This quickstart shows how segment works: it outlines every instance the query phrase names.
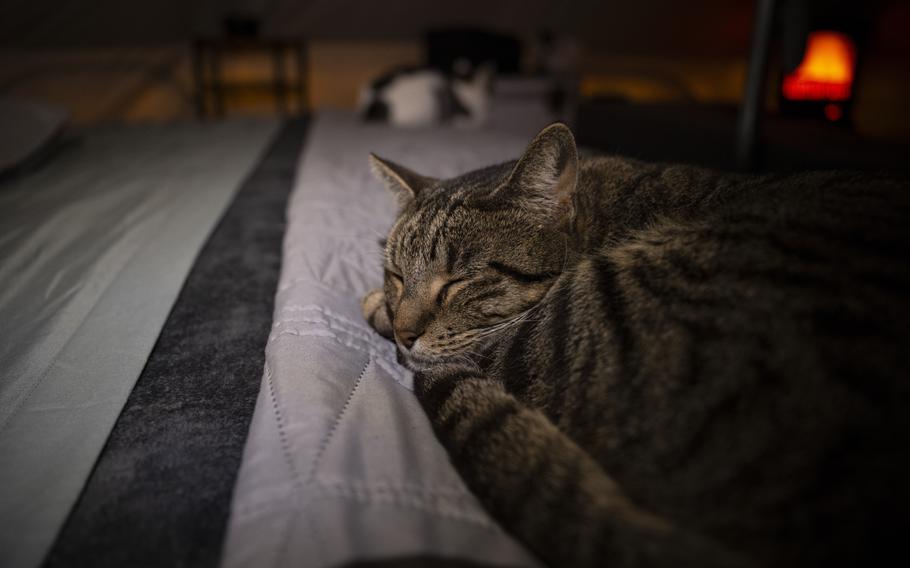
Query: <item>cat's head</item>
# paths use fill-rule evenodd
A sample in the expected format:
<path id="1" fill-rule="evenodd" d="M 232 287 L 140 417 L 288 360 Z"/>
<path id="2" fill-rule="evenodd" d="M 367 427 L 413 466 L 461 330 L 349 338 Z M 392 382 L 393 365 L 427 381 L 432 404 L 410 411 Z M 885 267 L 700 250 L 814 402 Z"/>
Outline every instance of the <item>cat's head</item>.
<path id="1" fill-rule="evenodd" d="M 570 245 L 568 233 L 574 219 L 578 161 L 573 135 L 565 125 L 556 123 L 541 131 L 518 161 L 494 166 L 443 181 L 426 177 L 371 154 L 373 170 L 396 197 L 401 211 L 385 242 L 384 289 L 397 344 L 405 363 L 415 370 L 477 353 L 481 343 L 494 337 L 507 326 L 531 314 L 565 268 Z"/>

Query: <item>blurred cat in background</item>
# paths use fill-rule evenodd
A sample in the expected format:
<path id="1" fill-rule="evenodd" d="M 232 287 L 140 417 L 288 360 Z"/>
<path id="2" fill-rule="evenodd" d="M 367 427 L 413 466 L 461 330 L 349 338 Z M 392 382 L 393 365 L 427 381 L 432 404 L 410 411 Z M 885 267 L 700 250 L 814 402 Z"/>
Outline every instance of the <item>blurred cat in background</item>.
<path id="1" fill-rule="evenodd" d="M 485 122 L 494 70 L 492 64 L 483 64 L 475 68 L 466 60 L 458 60 L 451 75 L 430 67 L 399 68 L 383 75 L 362 90 L 358 102 L 359 114 L 367 121 L 383 122 L 402 127 L 415 127 L 448 122 L 465 126 L 476 126 Z"/>

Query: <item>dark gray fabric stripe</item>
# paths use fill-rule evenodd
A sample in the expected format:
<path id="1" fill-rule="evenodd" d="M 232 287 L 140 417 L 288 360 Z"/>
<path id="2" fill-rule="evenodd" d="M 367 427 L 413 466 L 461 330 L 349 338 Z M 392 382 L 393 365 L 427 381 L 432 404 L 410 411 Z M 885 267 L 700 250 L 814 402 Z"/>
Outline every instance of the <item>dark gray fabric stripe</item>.
<path id="1" fill-rule="evenodd" d="M 231 495 L 260 383 L 279 273 L 286 206 L 307 127 L 305 118 L 288 122 L 244 184 L 198 256 L 145 367 L 116 424 L 88 482 L 46 560 L 46 567 L 82 566 L 105 567 L 185 566 L 204 567 L 218 564 L 230 506 Z"/>

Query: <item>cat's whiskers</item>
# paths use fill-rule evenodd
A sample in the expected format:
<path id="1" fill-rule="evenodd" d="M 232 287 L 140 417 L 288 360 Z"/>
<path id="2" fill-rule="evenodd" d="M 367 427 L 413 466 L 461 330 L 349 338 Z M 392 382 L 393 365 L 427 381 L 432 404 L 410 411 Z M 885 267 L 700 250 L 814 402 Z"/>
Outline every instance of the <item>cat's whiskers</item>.
<path id="1" fill-rule="evenodd" d="M 531 316 L 540 305 L 539 303 L 510 319 L 481 330 L 479 335 L 482 337 L 486 337 L 490 335 L 496 334 L 526 321 L 540 321 L 530 319 Z"/>

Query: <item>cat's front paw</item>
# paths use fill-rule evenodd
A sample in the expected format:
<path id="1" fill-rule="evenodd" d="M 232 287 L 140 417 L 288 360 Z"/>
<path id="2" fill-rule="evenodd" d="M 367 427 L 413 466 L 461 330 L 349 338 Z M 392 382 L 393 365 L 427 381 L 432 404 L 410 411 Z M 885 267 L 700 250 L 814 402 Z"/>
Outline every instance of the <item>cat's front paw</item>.
<path id="1" fill-rule="evenodd" d="M 366 294 L 361 303 L 363 318 L 381 335 L 389 339 L 393 339 L 393 331 L 386 303 L 385 295 L 382 289 L 374 289 Z"/>

